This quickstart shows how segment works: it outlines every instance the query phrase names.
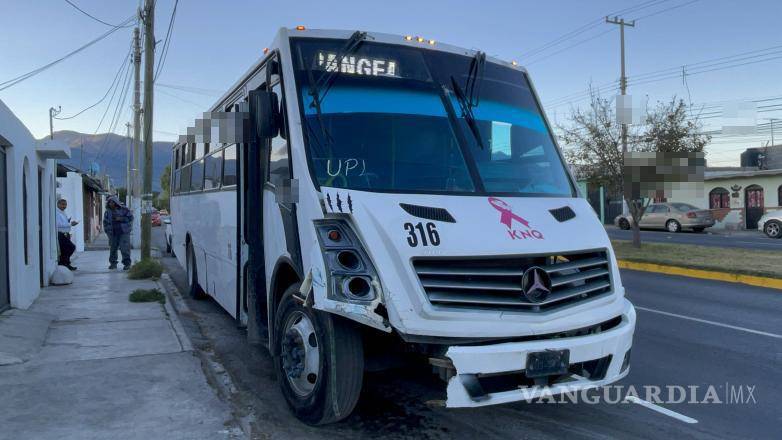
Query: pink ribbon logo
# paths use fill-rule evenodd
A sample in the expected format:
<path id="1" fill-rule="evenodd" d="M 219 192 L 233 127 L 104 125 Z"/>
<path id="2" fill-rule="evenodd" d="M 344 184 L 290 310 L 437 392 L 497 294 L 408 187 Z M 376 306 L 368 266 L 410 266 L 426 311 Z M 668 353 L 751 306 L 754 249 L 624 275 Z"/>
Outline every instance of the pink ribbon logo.
<path id="1" fill-rule="evenodd" d="M 530 227 L 528 222 L 523 218 L 513 213 L 511 207 L 507 203 L 502 200 L 493 197 L 489 197 L 488 201 L 490 205 L 501 213 L 500 219 L 500 223 L 504 224 L 508 229 L 512 229 L 512 221 L 515 220 L 519 222 L 529 229 Z"/>

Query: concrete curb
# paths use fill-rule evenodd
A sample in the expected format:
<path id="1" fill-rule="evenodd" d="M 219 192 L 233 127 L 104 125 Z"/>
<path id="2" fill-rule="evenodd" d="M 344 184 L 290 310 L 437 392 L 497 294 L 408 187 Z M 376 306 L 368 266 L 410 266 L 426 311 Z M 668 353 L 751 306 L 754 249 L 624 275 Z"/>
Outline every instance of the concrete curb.
<path id="1" fill-rule="evenodd" d="M 190 347 L 190 349 L 201 361 L 206 380 L 213 386 L 220 398 L 231 403 L 236 421 L 240 428 L 248 438 L 253 438 L 252 422 L 255 418 L 254 414 L 249 413 L 236 405 L 235 398 L 239 392 L 230 375 L 223 365 L 218 361 L 214 353 L 210 348 L 202 349 L 193 347 L 183 328 L 178 316 L 180 314 L 192 316 L 192 312 L 173 281 L 167 273 L 163 273 L 158 281 L 166 293 L 167 300 L 166 307 L 171 307 L 172 324 L 176 320 L 175 326 L 178 326 Z M 204 330 L 197 324 L 202 335 Z"/>
<path id="2" fill-rule="evenodd" d="M 782 279 L 713 271 L 687 268 L 672 266 L 650 263 L 645 263 L 622 260 L 617 260 L 618 266 L 623 269 L 626 269 L 675 275 L 711 280 L 745 284 L 754 286 L 778 289 L 782 290 Z"/>
<path id="3" fill-rule="evenodd" d="M 164 307 L 172 325 L 174 331 L 179 341 L 183 351 L 194 351 L 192 343 L 189 337 L 188 337 L 180 320 L 178 310 L 176 310 L 176 305 L 179 300 L 173 297 L 179 293 L 168 275 L 164 273 L 156 283 L 160 286 L 165 293 L 167 301 L 165 303 Z"/>

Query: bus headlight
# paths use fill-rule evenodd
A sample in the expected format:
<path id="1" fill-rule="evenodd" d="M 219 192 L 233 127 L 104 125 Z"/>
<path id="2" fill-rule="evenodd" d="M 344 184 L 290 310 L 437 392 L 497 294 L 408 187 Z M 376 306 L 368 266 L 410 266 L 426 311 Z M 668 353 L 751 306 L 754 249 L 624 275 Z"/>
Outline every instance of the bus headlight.
<path id="1" fill-rule="evenodd" d="M 345 221 L 329 219 L 315 222 L 318 238 L 324 258 L 328 275 L 329 297 L 336 300 L 363 303 L 370 303 L 378 297 L 377 289 L 379 285 L 377 274 L 371 261 L 353 230 Z"/>

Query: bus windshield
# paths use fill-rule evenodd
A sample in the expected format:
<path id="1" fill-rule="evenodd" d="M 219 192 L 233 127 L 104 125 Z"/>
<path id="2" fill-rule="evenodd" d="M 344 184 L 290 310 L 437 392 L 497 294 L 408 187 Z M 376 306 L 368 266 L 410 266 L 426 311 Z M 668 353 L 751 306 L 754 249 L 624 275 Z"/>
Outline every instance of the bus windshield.
<path id="1" fill-rule="evenodd" d="M 291 39 L 298 94 L 310 165 L 319 185 L 371 191 L 431 193 L 458 193 L 504 195 L 572 196 L 574 191 L 525 74 L 521 71 L 486 61 L 467 116 L 459 93 L 467 89 L 474 58 L 427 49 L 363 42 L 358 50 L 338 62 L 336 57 L 344 40 Z M 338 68 L 333 81 L 321 90 L 313 87 L 321 77 Z M 312 95 L 319 96 L 320 112 Z M 470 115 L 474 117 L 473 129 L 468 124 Z"/>

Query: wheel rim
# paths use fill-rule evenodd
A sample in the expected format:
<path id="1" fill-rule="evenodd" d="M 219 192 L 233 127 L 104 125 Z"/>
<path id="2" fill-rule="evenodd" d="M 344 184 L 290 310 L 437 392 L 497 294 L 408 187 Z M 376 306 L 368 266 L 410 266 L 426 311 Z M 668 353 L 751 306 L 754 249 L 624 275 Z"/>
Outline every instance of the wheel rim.
<path id="1" fill-rule="evenodd" d="M 679 228 L 678 225 L 679 224 L 674 221 L 672 221 L 668 223 L 668 230 L 671 232 L 677 232 Z"/>
<path id="2" fill-rule="evenodd" d="M 305 313 L 297 311 L 291 314 L 288 318 L 283 329 L 281 349 L 282 361 L 282 367 L 286 377 L 294 392 L 300 397 L 304 397 L 313 392 L 320 373 L 320 361 L 319 342 L 312 321 Z"/>
<path id="3" fill-rule="evenodd" d="M 780 231 L 780 226 L 776 223 L 770 223 L 770 224 L 766 226 L 766 230 L 767 234 L 773 237 L 777 237 L 779 235 Z"/>

